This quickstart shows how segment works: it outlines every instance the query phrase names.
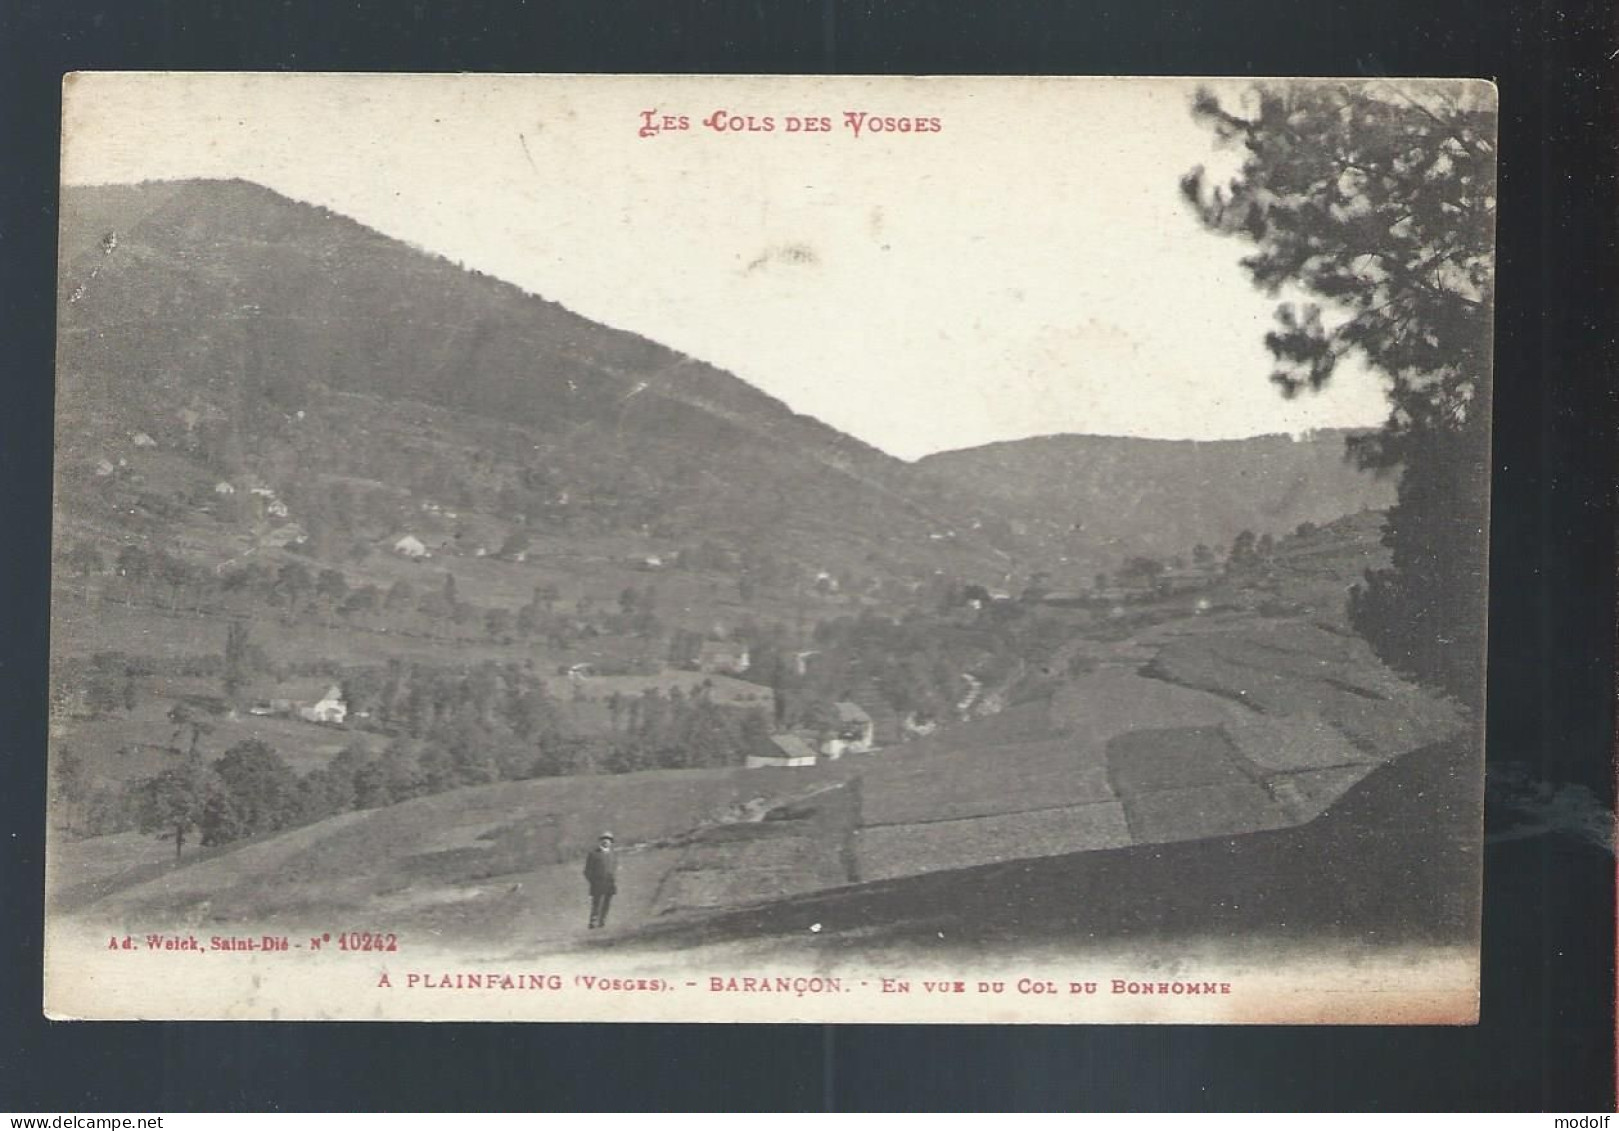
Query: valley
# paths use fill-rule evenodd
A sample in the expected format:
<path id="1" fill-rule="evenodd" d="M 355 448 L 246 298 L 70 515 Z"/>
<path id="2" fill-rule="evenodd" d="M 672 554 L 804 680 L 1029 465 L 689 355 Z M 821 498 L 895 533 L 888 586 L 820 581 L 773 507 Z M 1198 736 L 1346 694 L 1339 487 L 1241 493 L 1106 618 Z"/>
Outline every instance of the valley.
<path id="1" fill-rule="evenodd" d="M 64 207 L 53 643 L 51 904 L 64 916 L 119 928 L 237 934 L 373 921 L 432 940 L 507 949 L 699 943 L 827 901 L 849 913 L 829 935 L 899 929 L 904 885 L 975 884 L 983 869 L 1093 867 L 1085 861 L 1263 836 L 1301 836 L 1418 753 L 1442 748 L 1468 725 L 1457 706 L 1389 671 L 1348 626 L 1347 592 L 1388 557 L 1379 536 L 1394 487 L 1345 461 L 1345 432 L 1203 443 L 1085 436 L 1042 437 L 904 462 L 800 414 L 732 375 L 245 181 L 69 188 Z M 605 938 L 582 934 L 579 861 L 604 826 L 620 838 L 624 893 Z"/>

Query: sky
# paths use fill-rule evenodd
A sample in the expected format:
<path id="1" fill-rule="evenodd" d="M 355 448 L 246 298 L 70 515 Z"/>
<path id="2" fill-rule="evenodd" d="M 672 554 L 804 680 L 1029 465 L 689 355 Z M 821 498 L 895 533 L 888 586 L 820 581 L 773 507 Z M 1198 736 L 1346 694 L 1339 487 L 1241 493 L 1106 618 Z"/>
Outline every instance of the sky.
<path id="1" fill-rule="evenodd" d="M 63 181 L 72 184 L 237 176 L 353 217 L 366 225 L 728 370 L 804 412 L 900 457 L 1060 432 L 1207 439 L 1380 423 L 1387 411 L 1378 377 L 1350 364 L 1324 393 L 1284 400 L 1266 378 L 1272 362 L 1262 343 L 1276 302 L 1253 289 L 1239 265 L 1244 244 L 1203 231 L 1178 193 L 1178 178 L 1197 164 L 1228 176 L 1237 162 L 1190 119 L 1191 83 L 1173 80 L 90 74 L 70 78 L 65 89 Z M 937 120 L 937 130 L 887 133 L 850 129 L 845 112 Z M 703 124 L 717 111 L 775 129 L 718 131 Z M 688 124 L 642 137 L 647 110 Z M 787 132 L 787 116 L 828 119 L 830 130 Z"/>

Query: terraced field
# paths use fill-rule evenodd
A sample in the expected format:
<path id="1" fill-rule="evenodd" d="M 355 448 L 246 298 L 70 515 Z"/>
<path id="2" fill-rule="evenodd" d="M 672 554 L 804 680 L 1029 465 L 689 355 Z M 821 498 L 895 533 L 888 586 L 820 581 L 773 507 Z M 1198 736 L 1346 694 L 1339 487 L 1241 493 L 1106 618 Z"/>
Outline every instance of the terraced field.
<path id="1" fill-rule="evenodd" d="M 1033 704 L 876 757 L 861 779 L 861 814 L 853 851 L 860 880 L 880 879 L 1083 851 L 1243 834 L 1295 825 L 1312 819 L 1377 766 L 1454 734 L 1461 721 L 1453 708 L 1402 681 L 1374 659 L 1364 642 L 1303 620 L 1241 616 L 1219 623 L 1181 621 L 1114 643 L 1098 670 L 1067 682 L 1047 704 Z"/>

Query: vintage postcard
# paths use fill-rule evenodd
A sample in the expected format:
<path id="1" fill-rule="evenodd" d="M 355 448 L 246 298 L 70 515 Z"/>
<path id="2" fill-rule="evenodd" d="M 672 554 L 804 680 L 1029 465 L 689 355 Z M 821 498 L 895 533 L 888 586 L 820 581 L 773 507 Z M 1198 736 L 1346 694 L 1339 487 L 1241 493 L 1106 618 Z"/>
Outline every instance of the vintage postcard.
<path id="1" fill-rule="evenodd" d="M 1496 104 L 1494 87 L 1474 81 L 81 73 L 64 81 L 45 1011 L 54 1018 L 738 1021 L 1472 1023 L 1477 1015 Z"/>

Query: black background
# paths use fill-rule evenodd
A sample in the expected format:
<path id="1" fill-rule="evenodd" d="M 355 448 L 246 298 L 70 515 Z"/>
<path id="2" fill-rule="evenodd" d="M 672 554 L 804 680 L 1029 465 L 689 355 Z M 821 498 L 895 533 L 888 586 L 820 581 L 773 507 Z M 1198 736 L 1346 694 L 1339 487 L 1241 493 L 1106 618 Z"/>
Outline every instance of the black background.
<path id="1" fill-rule="evenodd" d="M 48 1024 L 41 1019 L 40 955 L 55 227 L 60 76 L 74 69 L 1295 75 L 1428 75 L 1493 77 L 1501 86 L 1502 130 L 1489 727 L 1490 763 L 1523 762 L 1551 781 L 1584 783 L 1612 807 L 1615 343 L 1619 33 L 1611 0 L 1523 3 L 1500 0 L 1278 0 L 922 3 L 906 2 L 598 3 L 250 0 L 0 0 L 0 518 L 9 543 L 0 559 L 0 816 L 0 946 L 0 1111 L 728 1109 L 1359 1109 L 1614 1110 L 1613 858 L 1561 834 L 1491 844 L 1487 850 L 1483 1024 L 1465 1029 L 1014 1028 L 264 1024 Z"/>

